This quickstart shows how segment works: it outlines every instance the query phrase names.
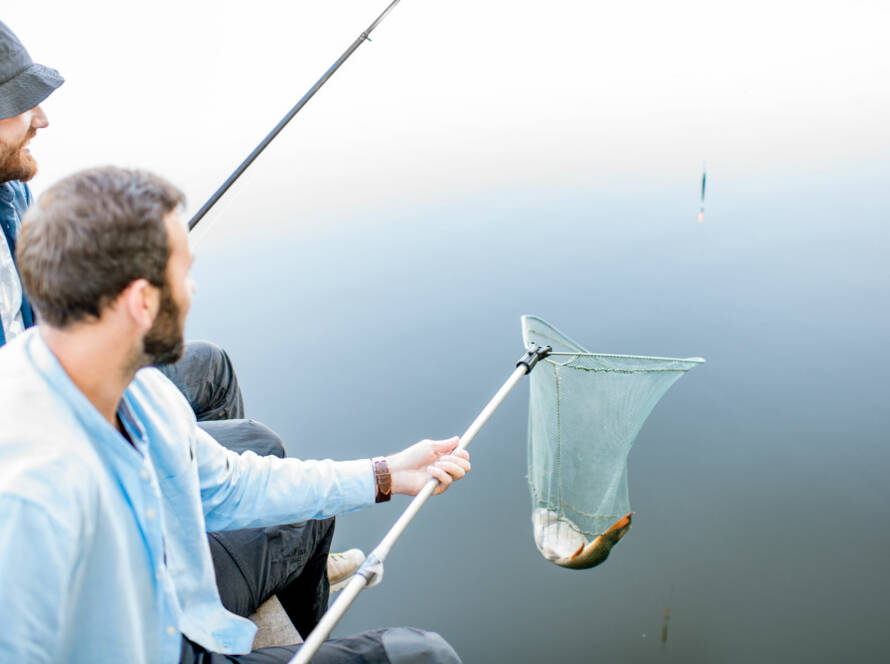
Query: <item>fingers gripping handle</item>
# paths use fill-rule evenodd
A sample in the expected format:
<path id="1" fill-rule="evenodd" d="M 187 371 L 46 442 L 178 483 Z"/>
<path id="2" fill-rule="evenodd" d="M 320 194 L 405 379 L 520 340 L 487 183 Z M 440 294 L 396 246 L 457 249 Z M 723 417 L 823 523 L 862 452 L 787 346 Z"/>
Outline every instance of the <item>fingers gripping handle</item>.
<path id="1" fill-rule="evenodd" d="M 306 664 L 324 641 L 342 616 L 360 592 L 366 587 L 379 583 L 383 572 L 383 563 L 393 546 L 426 501 L 432 494 L 439 482 L 436 478 L 430 478 L 357 572 L 335 601 L 309 636 L 290 664 Z M 462 450 L 466 449 L 480 430 L 514 387 L 535 365 L 541 359 L 551 352 L 550 346 L 540 347 L 532 344 L 524 356 L 517 362 L 516 369 L 476 418 L 460 439 L 457 449 Z"/>

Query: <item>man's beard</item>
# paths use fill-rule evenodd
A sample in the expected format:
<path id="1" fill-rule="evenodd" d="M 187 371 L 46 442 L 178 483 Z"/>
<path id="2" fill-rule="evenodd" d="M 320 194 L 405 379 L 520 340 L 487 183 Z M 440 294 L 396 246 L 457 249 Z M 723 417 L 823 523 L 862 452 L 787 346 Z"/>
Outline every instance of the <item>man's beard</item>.
<path id="1" fill-rule="evenodd" d="M 32 127 L 28 131 L 24 139 L 18 145 L 12 145 L 0 139 L 0 182 L 4 182 L 17 180 L 22 181 L 30 181 L 36 174 L 38 169 L 36 160 L 28 153 L 24 152 L 25 145 L 36 135 L 36 130 Z"/>
<path id="2" fill-rule="evenodd" d="M 173 299 L 169 286 L 165 284 L 161 290 L 161 298 L 158 314 L 152 326 L 143 339 L 143 354 L 148 360 L 147 364 L 152 366 L 175 363 L 182 357 L 184 350 L 183 330 L 180 321 L 180 308 Z"/>

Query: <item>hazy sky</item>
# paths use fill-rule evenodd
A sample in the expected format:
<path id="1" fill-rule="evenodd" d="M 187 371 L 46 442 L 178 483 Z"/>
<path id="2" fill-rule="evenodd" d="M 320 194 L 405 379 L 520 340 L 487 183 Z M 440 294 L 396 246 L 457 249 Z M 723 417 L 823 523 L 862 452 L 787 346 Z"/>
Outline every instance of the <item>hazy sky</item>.
<path id="1" fill-rule="evenodd" d="M 290 203 L 302 216 L 331 215 L 412 199 L 461 196 L 498 186 L 588 186 L 644 177 L 693 188 L 704 160 L 714 174 L 779 173 L 882 160 L 890 153 L 890 50 L 886 37 L 890 6 L 887 2 L 639 2 L 404 0 L 273 145 L 234 197 L 292 191 Z M 35 190 L 72 170 L 104 162 L 155 168 L 184 187 L 195 210 L 285 112 L 386 5 L 386 1 L 293 2 L 159 1 L 148 4 L 104 0 L 5 3 L 3 18 L 21 37 L 37 61 L 59 69 L 68 81 L 45 105 L 52 124 L 33 144 L 42 168 Z"/>

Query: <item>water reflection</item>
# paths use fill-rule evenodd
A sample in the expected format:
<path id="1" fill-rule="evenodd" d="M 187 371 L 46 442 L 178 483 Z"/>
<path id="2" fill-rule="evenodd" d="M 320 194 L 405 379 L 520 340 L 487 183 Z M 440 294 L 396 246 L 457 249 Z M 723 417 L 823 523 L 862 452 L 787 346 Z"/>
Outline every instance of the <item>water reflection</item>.
<path id="1" fill-rule="evenodd" d="M 598 661 L 799 661 L 881 659 L 890 581 L 883 571 L 890 538 L 890 509 L 886 342 L 890 203 L 874 197 L 886 173 L 855 180 L 839 172 L 786 181 L 785 191 L 774 191 L 775 177 L 723 185 L 720 203 L 711 205 L 708 224 L 689 224 L 688 197 L 655 188 L 633 192 L 502 192 L 474 200 L 372 215 L 302 232 L 240 237 L 236 247 L 218 236 L 205 242 L 195 276 L 200 286 L 189 334 L 224 343 L 240 366 L 250 413 L 282 432 L 292 456 L 348 458 L 386 452 L 419 438 L 461 432 L 500 384 L 521 350 L 518 316 L 533 310 L 588 341 L 592 352 L 708 357 L 708 364 L 673 388 L 649 418 L 629 458 L 634 525 L 609 563 L 589 572 L 564 571 L 541 560 L 533 543 L 525 463 L 527 396 L 519 390 L 503 405 L 472 446 L 474 472 L 459 490 L 430 501 L 388 559 L 385 582 L 359 598 L 337 633 L 404 623 L 439 630 L 469 662 L 588 661 L 594 651 Z M 373 546 L 405 505 L 394 504 L 340 518 L 335 547 Z"/>

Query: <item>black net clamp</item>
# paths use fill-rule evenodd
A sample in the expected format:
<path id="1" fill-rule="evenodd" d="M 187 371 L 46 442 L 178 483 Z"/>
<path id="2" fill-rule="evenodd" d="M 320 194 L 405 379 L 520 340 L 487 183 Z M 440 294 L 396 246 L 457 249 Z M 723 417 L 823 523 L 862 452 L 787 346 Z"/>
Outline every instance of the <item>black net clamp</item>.
<path id="1" fill-rule="evenodd" d="M 529 346 L 525 355 L 516 363 L 516 367 L 522 366 L 526 366 L 526 374 L 530 373 L 538 361 L 548 356 L 552 352 L 552 347 L 550 345 L 541 347 L 533 343 Z"/>

